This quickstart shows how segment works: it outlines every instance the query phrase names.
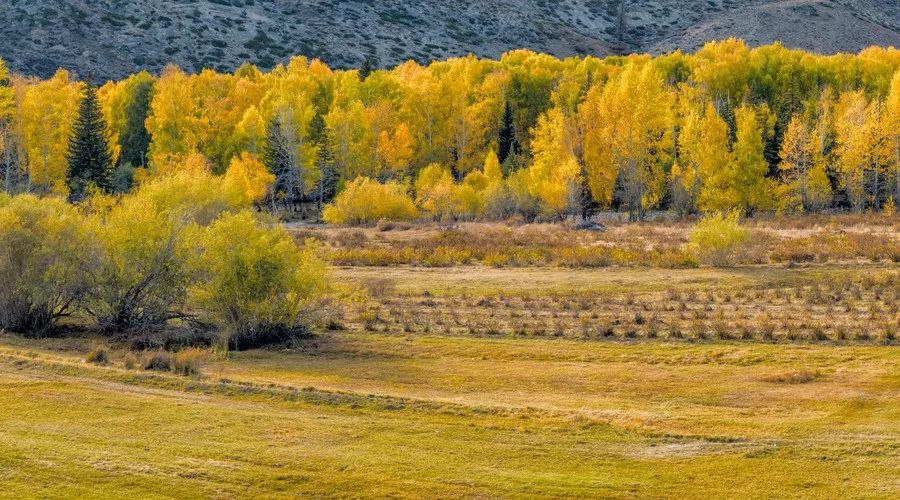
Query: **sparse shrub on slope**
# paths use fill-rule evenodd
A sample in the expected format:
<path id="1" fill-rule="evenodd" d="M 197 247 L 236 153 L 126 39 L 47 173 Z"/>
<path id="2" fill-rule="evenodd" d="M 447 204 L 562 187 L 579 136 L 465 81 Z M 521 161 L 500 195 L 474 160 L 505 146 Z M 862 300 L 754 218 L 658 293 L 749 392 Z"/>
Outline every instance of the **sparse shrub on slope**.
<path id="1" fill-rule="evenodd" d="M 726 266 L 733 265 L 745 243 L 749 240 L 749 230 L 740 224 L 740 213 L 736 211 L 724 213 L 714 213 L 703 217 L 691 231 L 690 240 L 694 250 L 701 261 L 707 264 L 715 266 Z"/>
<path id="2" fill-rule="evenodd" d="M 33 336 L 40 336 L 48 332 L 57 318 L 68 313 L 85 287 L 85 264 L 91 255 L 91 242 L 77 210 L 60 199 L 42 199 L 29 195 L 12 197 L 0 195 L 0 328 Z"/>
<path id="3" fill-rule="evenodd" d="M 254 214 L 246 211 L 232 215 L 224 215 L 204 231 L 201 241 L 202 249 L 198 259 L 200 278 L 192 290 L 192 297 L 198 306 L 208 313 L 213 321 L 224 329 L 230 349 L 241 350 L 289 340 L 308 333 L 307 314 L 312 300 L 324 287 L 324 264 L 315 256 L 312 247 L 300 248 L 282 227 L 265 225 L 254 218 Z"/>
<path id="4" fill-rule="evenodd" d="M 402 184 L 395 182 L 390 182 L 383 184 L 375 180 L 364 177 L 359 177 L 348 184 L 346 188 L 335 198 L 334 202 L 325 207 L 322 218 L 327 222 L 333 224 L 359 224 L 374 223 L 382 219 L 395 221 L 415 219 L 418 215 L 418 210 Z"/>

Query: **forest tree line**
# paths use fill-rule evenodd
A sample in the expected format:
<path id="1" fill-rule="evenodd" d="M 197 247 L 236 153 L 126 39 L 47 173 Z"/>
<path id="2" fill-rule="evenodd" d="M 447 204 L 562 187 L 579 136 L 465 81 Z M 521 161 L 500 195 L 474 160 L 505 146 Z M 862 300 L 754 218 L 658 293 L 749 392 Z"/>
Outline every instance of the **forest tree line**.
<path id="1" fill-rule="evenodd" d="M 4 192 L 77 197 L 90 189 L 124 193 L 146 180 L 180 172 L 202 171 L 226 176 L 247 190 L 260 206 L 282 211 L 304 203 L 331 204 L 324 214 L 331 222 L 362 222 L 379 218 L 413 218 L 423 213 L 436 219 L 566 218 L 608 208 L 627 211 L 637 220 L 649 209 L 672 209 L 680 214 L 737 209 L 747 214 L 763 211 L 894 210 L 900 199 L 900 49 L 872 47 L 857 54 L 818 55 L 775 44 L 752 49 L 739 39 L 711 42 L 693 54 L 558 58 L 525 50 L 509 52 L 497 60 L 462 57 L 420 65 L 412 61 L 387 70 L 333 70 L 317 60 L 298 57 L 266 73 L 247 63 L 231 75 L 208 70 L 192 76 L 171 65 L 158 76 L 145 72 L 94 88 L 61 69 L 48 81 L 9 74 L 4 65 L 0 70 L 0 172 Z"/>

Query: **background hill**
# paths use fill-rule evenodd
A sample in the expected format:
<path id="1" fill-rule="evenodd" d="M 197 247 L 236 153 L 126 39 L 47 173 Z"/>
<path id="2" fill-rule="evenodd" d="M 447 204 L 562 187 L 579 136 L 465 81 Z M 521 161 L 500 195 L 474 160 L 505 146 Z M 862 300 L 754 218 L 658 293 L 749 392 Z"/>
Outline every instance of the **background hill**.
<path id="1" fill-rule="evenodd" d="M 820 52 L 857 51 L 872 44 L 900 46 L 900 0 L 624 0 L 500 0 L 467 2 L 461 0 L 381 1 L 345 0 L 29 0 L 7 0 L 0 5 L 0 54 L 16 72 L 46 77 L 60 66 L 97 79 L 118 78 L 142 68 L 156 71 L 171 61 L 192 72 L 207 67 L 230 71 L 246 60 L 267 68 L 297 53 L 318 57 L 334 67 L 358 66 L 373 55 L 380 65 L 392 65 L 411 58 L 421 62 L 469 53 L 497 58 L 505 50 L 525 47 L 562 56 L 577 54 L 605 55 L 635 51 L 661 52 L 678 48 L 691 51 L 711 38 L 741 37 L 753 46 L 781 40 L 785 45 Z"/>

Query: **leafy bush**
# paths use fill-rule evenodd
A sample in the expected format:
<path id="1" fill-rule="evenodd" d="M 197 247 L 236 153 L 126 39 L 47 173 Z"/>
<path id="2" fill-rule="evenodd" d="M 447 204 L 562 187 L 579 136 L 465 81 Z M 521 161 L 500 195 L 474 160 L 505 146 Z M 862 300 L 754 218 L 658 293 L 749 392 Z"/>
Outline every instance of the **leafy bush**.
<path id="1" fill-rule="evenodd" d="M 68 313 L 85 288 L 85 265 L 92 253 L 92 245 L 78 211 L 60 199 L 41 199 L 27 194 L 12 198 L 0 195 L 0 328 L 33 336 L 42 336 L 52 327 L 56 319 Z"/>
<path id="2" fill-rule="evenodd" d="M 188 287 L 194 279 L 189 261 L 195 250 L 197 232 L 225 212 L 236 210 L 247 199 L 235 200 L 223 186 L 223 180 L 197 171 L 158 178 L 143 185 L 132 195 L 123 198 L 107 211 L 95 214 L 92 221 L 93 231 L 100 246 L 100 252 L 84 302 L 85 309 L 93 316 L 104 331 L 132 333 L 160 327 L 171 319 L 187 317 L 184 308 Z"/>
<path id="3" fill-rule="evenodd" d="M 232 215 L 225 215 L 205 230 L 201 240 L 202 250 L 198 259 L 200 278 L 191 291 L 193 301 L 210 315 L 212 320 L 224 328 L 228 339 L 229 348 L 240 350 L 288 340 L 306 334 L 308 325 L 306 316 L 311 301 L 324 287 L 324 265 L 315 255 L 311 244 L 301 250 L 284 229 L 278 226 L 267 226 L 255 219 L 252 213 L 247 211 Z"/>
<path id="4" fill-rule="evenodd" d="M 187 263 L 190 252 L 188 241 L 189 224 L 180 217 L 167 211 L 160 211 L 140 193 L 125 200 L 108 214 L 94 220 L 95 232 L 101 247 L 101 256 L 92 274 L 93 278 L 84 302 L 85 307 L 105 332 L 135 332 L 161 326 L 171 319 L 184 316 L 181 307 L 185 299 L 187 286 L 191 279 Z"/>
<path id="5" fill-rule="evenodd" d="M 736 211 L 724 213 L 714 213 L 703 217 L 691 231 L 690 240 L 694 250 L 701 261 L 714 266 L 728 266 L 733 264 L 740 251 L 749 239 L 749 230 L 740 224 L 740 213 Z"/>
<path id="6" fill-rule="evenodd" d="M 412 220 L 418 216 L 418 210 L 402 184 L 395 182 L 390 182 L 382 184 L 375 180 L 364 177 L 360 177 L 350 182 L 347 186 L 323 212 L 323 218 L 327 223 L 336 224 L 349 224 L 353 225 L 377 222 L 382 219 L 387 220 Z"/>
<path id="7" fill-rule="evenodd" d="M 200 373 L 201 363 L 206 356 L 208 352 L 201 349 L 193 348 L 189 348 L 176 352 L 172 361 L 172 370 L 184 376 L 196 375 Z"/>

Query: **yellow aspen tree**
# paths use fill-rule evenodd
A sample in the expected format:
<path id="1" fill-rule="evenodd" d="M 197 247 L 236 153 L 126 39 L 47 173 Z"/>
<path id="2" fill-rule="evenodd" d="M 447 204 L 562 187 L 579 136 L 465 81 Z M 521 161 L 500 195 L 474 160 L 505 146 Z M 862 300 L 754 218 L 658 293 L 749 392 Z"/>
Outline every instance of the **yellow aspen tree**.
<path id="1" fill-rule="evenodd" d="M 867 115 L 868 104 L 865 95 L 860 91 L 848 91 L 842 93 L 838 101 L 835 117 L 835 145 L 837 161 L 836 165 L 841 187 L 845 190 L 852 206 L 859 211 L 865 209 L 866 197 L 866 190 L 865 183 L 869 152 Z"/>
<path id="2" fill-rule="evenodd" d="M 527 171 L 528 188 L 532 196 L 540 201 L 546 212 L 560 219 L 576 211 L 581 180 L 581 166 L 566 140 L 566 117 L 560 109 L 553 108 L 538 119 L 538 122 L 533 132 L 531 146 L 533 160 Z"/>
<path id="3" fill-rule="evenodd" d="M 191 154 L 198 151 L 201 124 L 196 115 L 197 111 L 191 88 L 191 78 L 176 66 L 168 66 L 163 72 L 155 87 L 154 97 L 151 103 L 149 115 L 146 121 L 146 127 L 152 138 L 149 153 L 152 171 L 161 170 L 172 171 Z"/>
<path id="4" fill-rule="evenodd" d="M 900 68 L 895 73 L 891 82 L 890 90 L 884 106 L 884 117 L 883 128 L 885 136 L 887 154 L 890 189 L 894 206 L 900 205 Z"/>
<path id="5" fill-rule="evenodd" d="M 495 150 L 491 148 L 485 157 L 483 171 L 485 175 L 491 183 L 498 182 L 502 182 L 503 178 L 503 174 L 499 159 Z"/>
<path id="6" fill-rule="evenodd" d="M 244 152 L 239 156 L 233 157 L 223 179 L 225 189 L 234 206 L 243 206 L 262 201 L 265 197 L 275 179 L 274 175 L 252 154 Z"/>
<path id="7" fill-rule="evenodd" d="M 434 220 L 443 220 L 451 218 L 457 213 L 455 186 L 452 174 L 446 166 L 439 164 L 430 164 L 422 169 L 416 179 L 414 186 L 416 194 L 416 201 L 421 208 L 430 214 Z"/>
<path id="8" fill-rule="evenodd" d="M 67 154 L 72 129 L 77 113 L 83 87 L 82 83 L 70 81 L 68 71 L 60 70 L 50 79 L 33 85 L 26 90 L 21 109 L 23 134 L 28 158 L 29 188 L 45 193 L 66 194 Z"/>
<path id="9" fill-rule="evenodd" d="M 889 159 L 892 153 L 884 125 L 887 119 L 883 111 L 883 103 L 877 98 L 872 100 L 866 108 L 866 118 L 865 139 L 869 146 L 866 161 L 866 182 L 868 205 L 874 209 L 879 209 L 883 201 L 885 191 L 891 187 L 888 183 L 889 171 Z"/>
<path id="10" fill-rule="evenodd" d="M 18 164 L 14 159 L 16 147 L 14 137 L 17 106 L 15 89 L 11 80 L 8 68 L 4 60 L 0 59 L 0 153 L 3 159 L 4 168 L 2 173 L 3 177 L 3 192 L 12 193 L 14 179 L 20 173 Z"/>
<path id="11" fill-rule="evenodd" d="M 720 174 L 726 167 L 729 155 L 728 134 L 727 124 L 718 114 L 711 103 L 696 109 L 689 111 L 684 119 L 678 140 L 678 161 L 672 168 L 671 175 L 673 186 L 673 200 L 677 208 L 683 215 L 697 208 L 698 199 L 705 180 Z"/>
<path id="12" fill-rule="evenodd" d="M 690 59 L 693 72 L 692 76 L 713 100 L 717 110 L 721 113 L 723 109 L 741 100 L 748 90 L 748 83 L 751 69 L 748 63 L 750 56 L 750 51 L 745 42 L 732 37 L 725 40 L 708 42 Z"/>
<path id="13" fill-rule="evenodd" d="M 276 194 L 290 203 L 298 203 L 303 196 L 312 192 L 321 178 L 322 173 L 317 162 L 320 146 L 313 141 L 311 135 L 311 124 L 317 112 L 309 94 L 303 92 L 298 93 L 296 88 L 306 88 L 301 84 L 288 79 L 272 86 L 261 102 L 262 114 L 268 118 L 265 158 L 268 165 L 276 176 L 275 187 Z"/>
<path id="14" fill-rule="evenodd" d="M 367 158 L 362 154 L 359 144 L 363 139 L 366 132 L 362 124 L 364 107 L 361 101 L 353 101 L 346 107 L 334 105 L 325 118 L 329 136 L 329 140 L 336 167 L 342 179 L 351 180 L 367 170 L 365 166 Z"/>
<path id="15" fill-rule="evenodd" d="M 665 169 L 671 158 L 673 146 L 672 129 L 674 125 L 673 96 L 654 67 L 648 64 L 641 66 L 628 64 L 619 76 L 609 81 L 601 90 L 596 86 L 589 92 L 582 106 L 582 118 L 584 137 L 582 146 L 589 187 L 595 200 L 607 206 L 612 202 L 615 187 L 618 181 L 622 189 L 619 198 L 628 209 L 631 220 L 641 219 L 646 209 L 657 205 L 664 194 L 666 180 Z"/>
<path id="16" fill-rule="evenodd" d="M 125 117 L 123 112 L 126 86 L 127 80 L 120 82 L 114 82 L 110 81 L 97 89 L 97 97 L 103 114 L 107 124 L 107 146 L 112 158 L 113 165 L 118 165 L 121 153 L 120 134 L 124 126 Z"/>
<path id="17" fill-rule="evenodd" d="M 809 177 L 813 164 L 812 148 L 810 146 L 810 135 L 805 123 L 798 115 L 794 115 L 789 122 L 784 134 L 780 154 L 781 163 L 779 165 L 779 169 L 784 175 L 792 192 L 798 196 L 802 206 L 805 210 L 809 210 L 811 205 L 809 194 Z"/>
<path id="18" fill-rule="evenodd" d="M 815 108 L 815 124 L 811 130 L 809 143 L 811 164 L 807 180 L 807 210 L 818 211 L 830 205 L 833 197 L 833 191 L 829 174 L 832 164 L 832 146 L 834 134 L 833 105 L 833 95 L 831 89 L 826 87 L 821 93 Z"/>
<path id="19" fill-rule="evenodd" d="M 388 176 L 406 176 L 409 172 L 414 153 L 414 140 L 410 132 L 408 125 L 404 122 L 397 127 L 393 134 L 388 133 L 388 131 L 382 131 L 378 143 L 378 154 L 380 160 L 388 170 Z"/>
<path id="20" fill-rule="evenodd" d="M 262 115 L 256 106 L 251 106 L 245 110 L 241 121 L 236 125 L 234 136 L 234 141 L 240 150 L 248 152 L 253 155 L 257 155 L 261 153 L 266 136 L 266 123 Z"/>
<path id="21" fill-rule="evenodd" d="M 772 199 L 775 193 L 769 188 L 773 187 L 766 177 L 768 166 L 764 153 L 764 140 L 773 131 L 774 117 L 765 104 L 758 108 L 744 103 L 735 111 L 736 127 L 736 139 L 733 144 L 727 165 L 705 179 L 699 198 L 700 208 L 704 211 L 724 211 L 736 209 L 746 213 L 759 208 L 774 208 L 778 206 L 779 200 Z"/>
<path id="22" fill-rule="evenodd" d="M 434 73 L 431 68 L 424 68 L 412 61 L 400 65 L 395 71 L 404 89 L 402 100 L 399 106 L 399 112 L 403 120 L 408 123 L 419 149 L 416 161 L 418 164 L 449 161 L 450 142 L 447 116 L 449 115 L 449 102 L 440 79 Z"/>

